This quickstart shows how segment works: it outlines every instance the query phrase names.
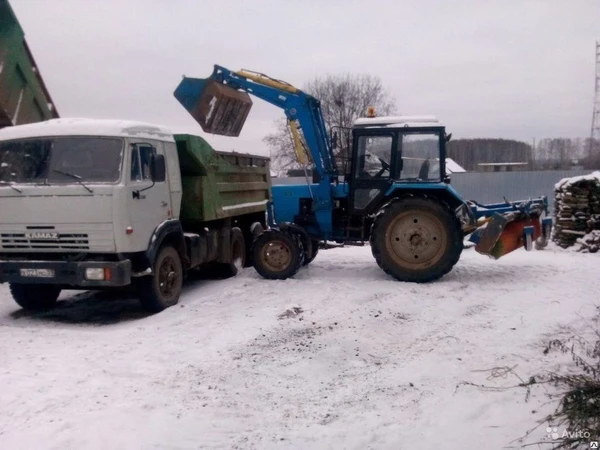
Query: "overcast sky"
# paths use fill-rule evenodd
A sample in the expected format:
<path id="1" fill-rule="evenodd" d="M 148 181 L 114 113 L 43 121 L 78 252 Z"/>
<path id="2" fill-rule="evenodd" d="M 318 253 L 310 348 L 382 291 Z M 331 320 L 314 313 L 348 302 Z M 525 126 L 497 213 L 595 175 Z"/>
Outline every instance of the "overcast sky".
<path id="1" fill-rule="evenodd" d="M 395 98 L 400 114 L 436 114 L 456 137 L 504 137 L 529 141 L 551 136 L 589 137 L 593 102 L 595 40 L 600 39 L 600 0 L 409 1 L 291 0 L 213 1 L 191 0 L 9 0 L 26 34 L 26 38 L 61 116 L 130 119 L 169 125 L 174 131 L 198 133 L 219 149 L 267 154 L 261 137 L 273 130 L 273 121 L 283 115 L 282 111 L 255 98 L 254 106 L 239 139 L 206 135 L 171 94 L 184 75 L 203 78 L 211 74 L 214 63 L 233 69 L 252 69 L 287 81 L 299 87 L 315 76 L 348 72 L 378 75 Z"/>

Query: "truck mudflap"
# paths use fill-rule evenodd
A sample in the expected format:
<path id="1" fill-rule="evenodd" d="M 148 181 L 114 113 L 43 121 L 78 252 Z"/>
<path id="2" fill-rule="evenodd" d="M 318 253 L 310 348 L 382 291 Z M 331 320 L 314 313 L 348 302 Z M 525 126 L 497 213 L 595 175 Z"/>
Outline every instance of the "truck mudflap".
<path id="1" fill-rule="evenodd" d="M 115 262 L 84 261 L 78 262 L 54 261 L 14 261 L 0 261 L 0 283 L 31 284 L 48 284 L 79 287 L 117 287 L 126 286 L 131 283 L 131 261 L 127 260 Z"/>
<path id="2" fill-rule="evenodd" d="M 470 241 L 476 244 L 475 249 L 478 253 L 487 255 L 494 259 L 498 259 L 507 254 L 523 247 L 528 251 L 532 250 L 535 242 L 537 248 L 542 248 L 546 246 L 550 237 L 552 229 L 552 219 L 542 216 L 548 212 L 548 205 L 546 196 L 539 199 L 517 202 L 509 202 L 486 205 L 475 204 L 473 208 L 474 215 L 478 220 L 479 227 L 471 234 Z"/>

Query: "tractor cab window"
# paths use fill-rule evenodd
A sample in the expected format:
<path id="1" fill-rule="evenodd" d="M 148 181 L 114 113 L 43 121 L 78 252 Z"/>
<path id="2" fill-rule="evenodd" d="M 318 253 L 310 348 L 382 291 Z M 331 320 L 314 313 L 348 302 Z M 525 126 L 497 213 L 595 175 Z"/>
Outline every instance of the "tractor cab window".
<path id="1" fill-rule="evenodd" d="M 358 140 L 358 148 L 356 170 L 355 174 L 357 178 L 365 179 L 374 178 L 390 178 L 390 169 L 392 149 L 392 135 L 386 136 L 376 135 L 378 136 L 360 136 Z"/>
<path id="2" fill-rule="evenodd" d="M 438 133 L 426 132 L 410 132 L 399 134 L 401 157 L 402 161 L 400 175 L 400 180 L 423 181 L 435 181 L 440 180 L 440 168 L 439 164 L 440 150 L 440 136 Z"/>

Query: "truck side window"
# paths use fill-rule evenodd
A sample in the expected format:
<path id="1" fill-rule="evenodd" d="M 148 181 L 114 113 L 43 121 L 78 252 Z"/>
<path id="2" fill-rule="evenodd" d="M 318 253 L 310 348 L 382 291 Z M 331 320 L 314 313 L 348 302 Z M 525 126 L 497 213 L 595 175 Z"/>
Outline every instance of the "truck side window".
<path id="1" fill-rule="evenodd" d="M 150 163 L 152 156 L 156 151 L 151 145 L 136 145 L 132 151 L 131 174 L 131 181 L 142 181 L 151 179 L 150 168 Z"/>

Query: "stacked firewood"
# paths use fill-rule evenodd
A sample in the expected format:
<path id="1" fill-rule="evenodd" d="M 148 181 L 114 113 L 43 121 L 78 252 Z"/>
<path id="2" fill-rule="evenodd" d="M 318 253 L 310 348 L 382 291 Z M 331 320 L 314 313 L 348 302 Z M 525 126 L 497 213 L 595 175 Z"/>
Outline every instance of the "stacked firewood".
<path id="1" fill-rule="evenodd" d="M 600 239 L 600 233 L 591 233 L 595 230 L 600 230 L 600 172 L 595 172 L 589 175 L 563 179 L 555 185 L 555 197 L 554 208 L 555 224 L 552 239 L 556 244 L 563 248 L 567 248 L 577 244 L 582 247 L 578 250 L 593 248 L 595 242 Z"/>

